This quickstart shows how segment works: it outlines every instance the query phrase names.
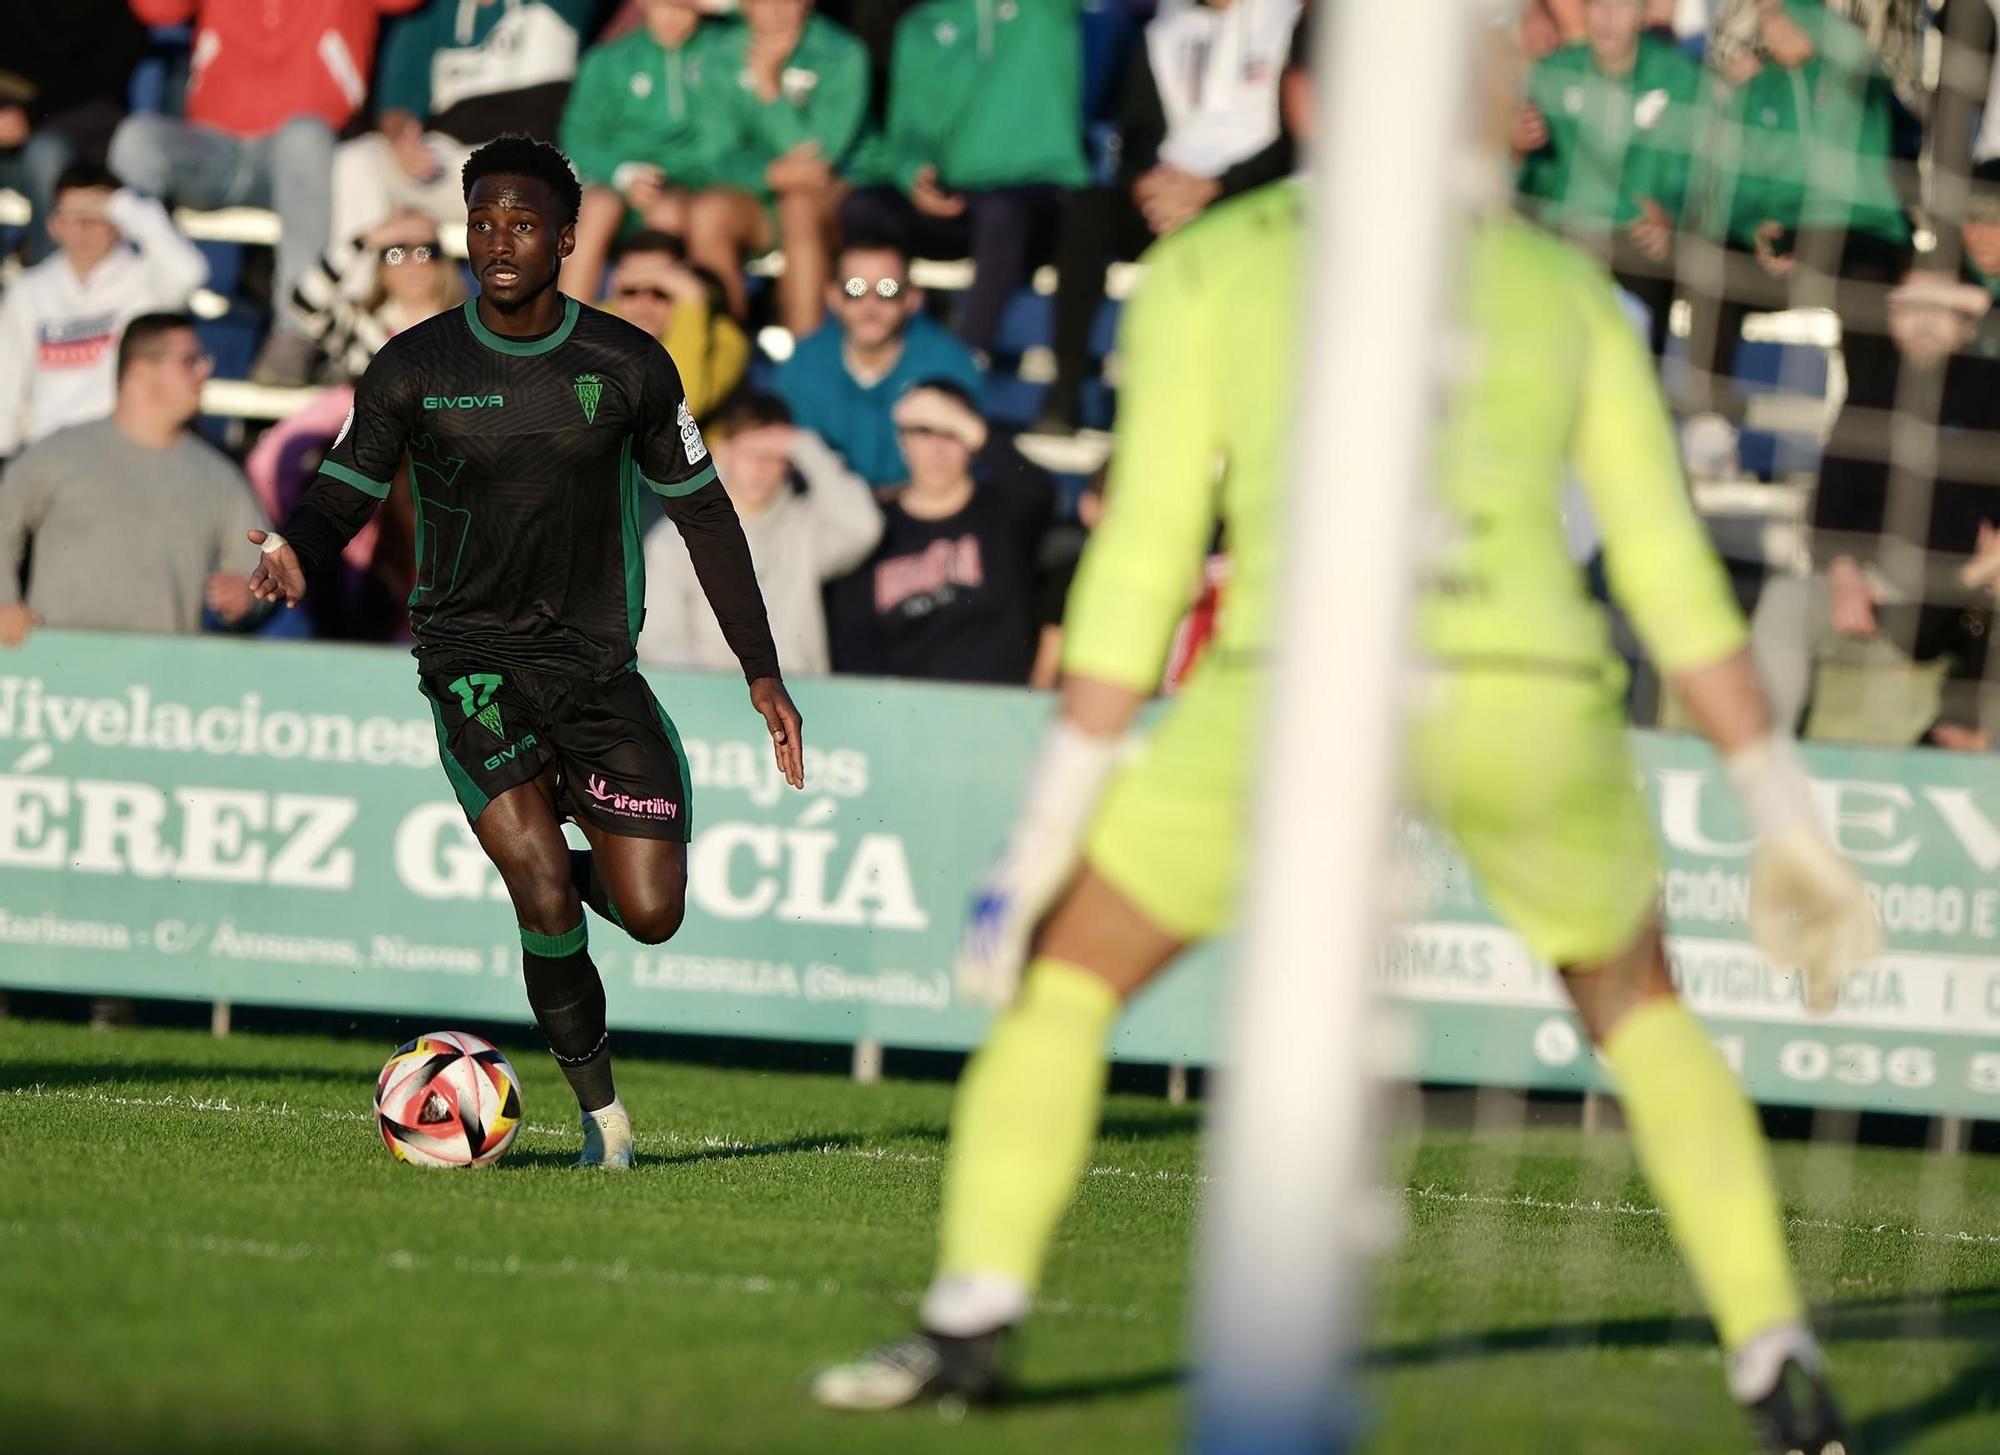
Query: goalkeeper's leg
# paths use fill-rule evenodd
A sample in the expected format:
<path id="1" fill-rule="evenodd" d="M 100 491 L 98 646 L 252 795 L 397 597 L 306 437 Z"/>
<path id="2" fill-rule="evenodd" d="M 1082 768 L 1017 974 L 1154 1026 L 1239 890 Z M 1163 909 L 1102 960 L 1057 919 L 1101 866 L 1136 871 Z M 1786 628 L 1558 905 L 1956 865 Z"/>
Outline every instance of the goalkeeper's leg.
<path id="1" fill-rule="evenodd" d="M 1650 921 L 1627 950 L 1600 962 L 1564 970 L 1565 987 L 1616 1078 L 1634 1148 L 1725 1347 L 1732 1394 L 1749 1409 L 1768 1448 L 1818 1455 L 1846 1438 L 1824 1385 L 1823 1366 L 1790 1265 L 1765 1140 L 1753 1108 L 1700 1025 L 1675 996 L 1658 926 Z"/>
<path id="2" fill-rule="evenodd" d="M 1107 1037 L 1124 1003 L 1178 955 L 1186 942 L 1159 926 L 1088 864 L 1042 927 L 1021 990 L 964 1072 L 954 1108 L 944 1184 L 939 1268 L 920 1312 L 921 1332 L 820 1373 L 813 1392 L 822 1403 L 845 1408 L 888 1408 L 930 1398 L 990 1399 L 1001 1392 L 1000 1354 L 1007 1332 L 1026 1315 L 1058 1223 L 1084 1173 L 1098 1126 L 1108 1063 Z"/>

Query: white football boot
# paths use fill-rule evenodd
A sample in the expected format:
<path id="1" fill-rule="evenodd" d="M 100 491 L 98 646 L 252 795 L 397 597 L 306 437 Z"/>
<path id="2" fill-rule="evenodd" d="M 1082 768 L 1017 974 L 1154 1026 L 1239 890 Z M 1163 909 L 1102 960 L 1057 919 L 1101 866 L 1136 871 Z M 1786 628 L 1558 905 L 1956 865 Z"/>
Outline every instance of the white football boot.
<path id="1" fill-rule="evenodd" d="M 635 1157 L 635 1138 L 630 1118 L 620 1103 L 615 1102 L 595 1112 L 584 1112 L 581 1119 L 584 1136 L 583 1148 L 578 1161 L 578 1166 L 599 1168 L 609 1171 L 631 1170 Z"/>

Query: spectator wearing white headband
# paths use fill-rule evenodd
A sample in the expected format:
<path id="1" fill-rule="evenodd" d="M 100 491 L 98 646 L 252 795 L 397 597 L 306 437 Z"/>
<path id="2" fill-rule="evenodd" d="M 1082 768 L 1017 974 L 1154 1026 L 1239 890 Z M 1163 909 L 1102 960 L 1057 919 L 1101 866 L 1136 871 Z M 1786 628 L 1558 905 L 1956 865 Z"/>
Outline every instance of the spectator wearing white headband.
<path id="1" fill-rule="evenodd" d="M 1020 684 L 1028 682 L 1037 642 L 1035 590 L 1044 538 L 1055 521 L 1056 495 L 1053 479 L 1020 456 L 1007 436 L 989 431 L 968 391 L 952 380 L 934 379 L 913 386 L 892 410 L 909 477 L 884 505 L 884 536 L 867 564 L 833 591 L 833 645 L 837 669 L 925 679 Z"/>

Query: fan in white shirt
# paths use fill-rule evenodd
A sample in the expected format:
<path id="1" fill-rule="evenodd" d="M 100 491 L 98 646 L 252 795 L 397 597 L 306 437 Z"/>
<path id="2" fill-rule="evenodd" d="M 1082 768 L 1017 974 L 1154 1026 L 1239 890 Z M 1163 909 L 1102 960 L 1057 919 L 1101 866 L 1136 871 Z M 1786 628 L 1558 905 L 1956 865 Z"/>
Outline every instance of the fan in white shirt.
<path id="1" fill-rule="evenodd" d="M 103 167 L 79 165 L 60 177 L 48 226 L 59 251 L 20 275 L 0 300 L 0 459 L 58 429 L 110 415 L 116 397 L 116 347 L 126 323 L 144 313 L 177 310 L 207 278 L 207 262 L 197 248 L 177 232 L 161 204 L 125 190 Z"/>

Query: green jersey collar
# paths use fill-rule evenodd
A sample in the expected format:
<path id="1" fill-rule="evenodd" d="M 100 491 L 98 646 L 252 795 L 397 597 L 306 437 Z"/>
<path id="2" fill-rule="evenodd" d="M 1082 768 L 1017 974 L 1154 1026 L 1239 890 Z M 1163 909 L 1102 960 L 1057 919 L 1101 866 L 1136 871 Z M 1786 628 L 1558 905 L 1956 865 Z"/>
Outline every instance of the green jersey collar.
<path id="1" fill-rule="evenodd" d="M 494 352 L 517 357 L 534 357 L 551 351 L 566 342 L 582 309 L 576 299 L 565 296 L 563 320 L 554 331 L 540 338 L 527 340 L 510 339 L 494 333 L 481 322 L 476 309 L 476 298 L 468 298 L 463 306 L 464 316 L 473 335 L 483 345 Z"/>

